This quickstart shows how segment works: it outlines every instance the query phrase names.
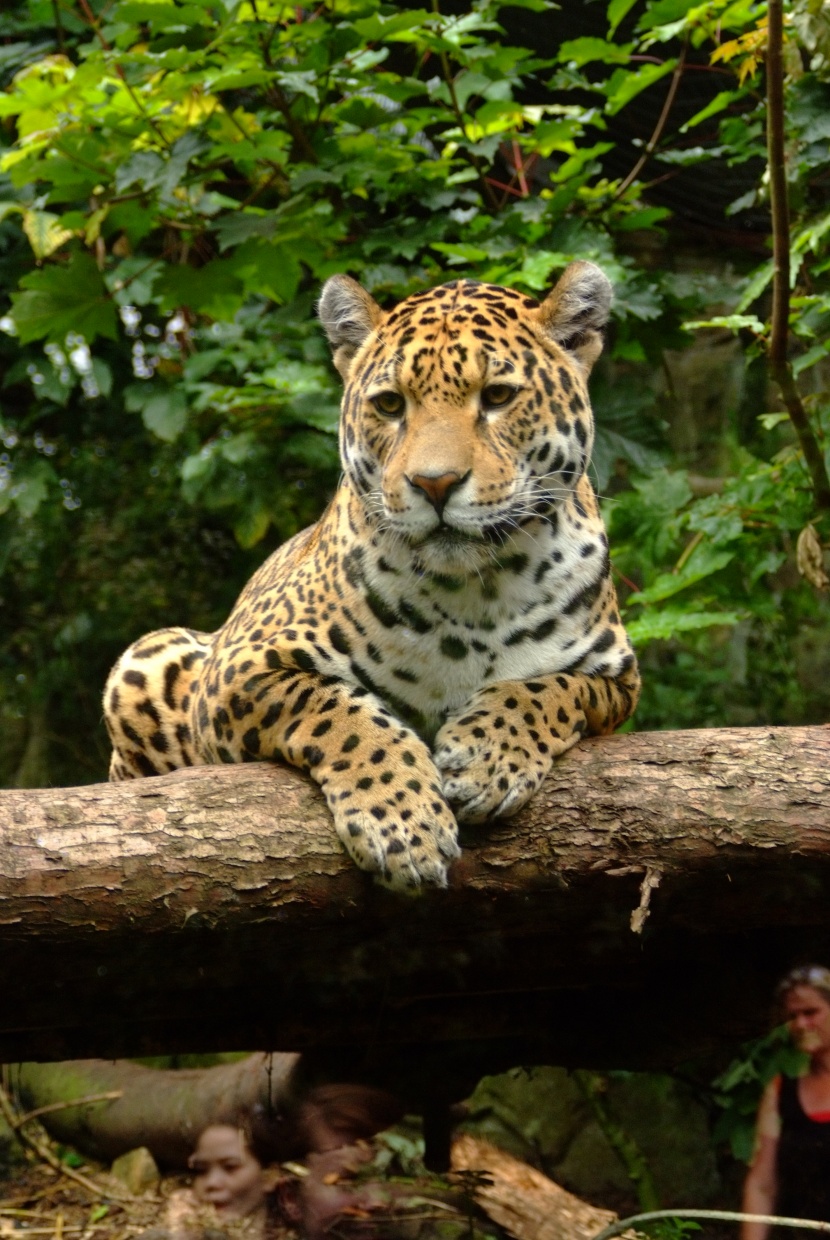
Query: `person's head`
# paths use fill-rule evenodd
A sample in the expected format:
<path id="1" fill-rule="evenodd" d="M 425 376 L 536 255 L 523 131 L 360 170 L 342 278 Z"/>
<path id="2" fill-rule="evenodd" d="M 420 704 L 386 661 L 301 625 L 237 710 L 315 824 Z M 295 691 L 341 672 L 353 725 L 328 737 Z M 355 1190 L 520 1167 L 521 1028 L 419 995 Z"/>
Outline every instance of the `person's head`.
<path id="1" fill-rule="evenodd" d="M 260 1159 L 252 1152 L 245 1131 L 237 1125 L 217 1123 L 203 1130 L 188 1164 L 193 1174 L 193 1191 L 199 1201 L 211 1204 L 228 1217 L 243 1217 L 258 1208 L 265 1200 L 265 1187 Z"/>
<path id="2" fill-rule="evenodd" d="M 817 965 L 808 965 L 793 969 L 779 983 L 777 994 L 782 1014 L 794 1043 L 801 1050 L 810 1055 L 815 1055 L 823 1051 L 830 1051 L 830 969 Z"/>
<path id="3" fill-rule="evenodd" d="M 299 1106 L 298 1116 L 300 1136 L 305 1151 L 321 1153 L 349 1145 L 357 1141 L 367 1139 L 401 1119 L 402 1107 L 398 1099 L 384 1090 L 368 1086 L 348 1083 L 318 1085 L 308 1093 Z"/>

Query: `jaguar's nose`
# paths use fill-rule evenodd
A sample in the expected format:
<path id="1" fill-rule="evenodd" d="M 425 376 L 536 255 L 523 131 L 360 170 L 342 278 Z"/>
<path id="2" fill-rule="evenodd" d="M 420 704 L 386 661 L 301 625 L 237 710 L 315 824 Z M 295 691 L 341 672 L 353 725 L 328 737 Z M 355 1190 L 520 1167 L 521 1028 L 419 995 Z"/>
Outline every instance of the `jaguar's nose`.
<path id="1" fill-rule="evenodd" d="M 422 491 L 440 517 L 451 495 L 468 479 L 470 470 L 463 475 L 456 472 L 449 472 L 435 476 L 420 474 L 411 477 L 407 476 L 407 481 L 411 487 Z"/>

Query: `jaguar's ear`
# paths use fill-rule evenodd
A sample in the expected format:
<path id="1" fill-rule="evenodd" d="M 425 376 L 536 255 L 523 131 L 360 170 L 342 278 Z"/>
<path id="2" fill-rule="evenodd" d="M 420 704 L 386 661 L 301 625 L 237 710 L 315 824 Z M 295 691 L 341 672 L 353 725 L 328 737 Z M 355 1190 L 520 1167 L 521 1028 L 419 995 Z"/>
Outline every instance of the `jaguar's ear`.
<path id="1" fill-rule="evenodd" d="M 356 280 L 344 275 L 337 275 L 328 279 L 323 287 L 318 307 L 318 314 L 332 348 L 334 362 L 345 382 L 355 353 L 378 323 L 382 314 L 381 309 L 366 290 Z"/>
<path id="2" fill-rule="evenodd" d="M 601 353 L 603 341 L 602 331 L 607 322 L 613 298 L 613 290 L 610 281 L 595 264 L 585 261 L 574 261 L 567 267 L 556 285 L 537 311 L 542 328 L 560 345 L 576 358 L 587 375 Z"/>

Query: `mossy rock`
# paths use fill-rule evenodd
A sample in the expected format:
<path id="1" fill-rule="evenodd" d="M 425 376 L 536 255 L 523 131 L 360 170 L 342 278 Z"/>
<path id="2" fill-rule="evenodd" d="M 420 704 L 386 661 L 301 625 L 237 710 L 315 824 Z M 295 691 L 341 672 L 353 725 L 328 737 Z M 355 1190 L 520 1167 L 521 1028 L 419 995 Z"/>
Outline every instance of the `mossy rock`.
<path id="1" fill-rule="evenodd" d="M 563 1068 L 514 1069 L 504 1075 L 484 1078 L 470 1099 L 471 1119 L 468 1126 L 477 1134 L 540 1169 L 565 1188 L 592 1203 L 623 1212 L 634 1212 L 638 1207 L 635 1188 L 572 1076 Z M 717 1195 L 720 1186 L 707 1112 L 688 1088 L 665 1074 L 609 1073 L 604 1100 L 612 1116 L 645 1155 L 662 1205 L 705 1205 Z"/>

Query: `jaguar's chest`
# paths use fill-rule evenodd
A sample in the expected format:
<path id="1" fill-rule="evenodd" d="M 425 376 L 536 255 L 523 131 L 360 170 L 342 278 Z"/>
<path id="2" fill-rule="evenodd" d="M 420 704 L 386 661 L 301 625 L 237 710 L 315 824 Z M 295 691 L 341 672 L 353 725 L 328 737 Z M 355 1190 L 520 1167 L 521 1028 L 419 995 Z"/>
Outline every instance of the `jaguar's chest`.
<path id="1" fill-rule="evenodd" d="M 525 678 L 558 671 L 572 661 L 585 631 L 585 615 L 568 611 L 568 604 L 588 573 L 601 575 L 604 546 L 599 533 L 593 536 L 591 557 L 580 554 L 587 541 L 583 533 L 579 549 L 538 529 L 496 557 L 491 568 L 469 576 L 420 573 L 407 552 L 398 556 L 361 551 L 357 575 L 353 563 L 345 565 L 352 582 L 334 638 L 334 657 L 340 674 L 380 694 L 400 716 L 409 720 L 429 738 L 449 714 L 461 710 L 474 692 L 497 681 Z"/>

